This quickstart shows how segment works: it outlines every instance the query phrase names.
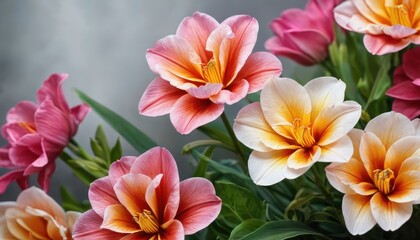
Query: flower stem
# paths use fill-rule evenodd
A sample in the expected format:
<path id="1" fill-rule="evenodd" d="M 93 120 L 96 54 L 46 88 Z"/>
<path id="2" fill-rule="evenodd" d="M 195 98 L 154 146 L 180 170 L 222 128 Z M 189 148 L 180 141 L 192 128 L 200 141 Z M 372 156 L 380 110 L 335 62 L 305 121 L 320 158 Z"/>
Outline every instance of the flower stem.
<path id="1" fill-rule="evenodd" d="M 229 135 L 231 138 L 234 145 L 234 147 L 236 150 L 236 152 L 240 159 L 239 158 L 239 162 L 241 166 L 245 173 L 249 172 L 248 171 L 247 166 L 247 162 L 246 158 L 244 154 L 237 138 L 236 137 L 228 119 L 225 112 L 223 112 L 221 116 L 222 122 L 223 120 L 224 125 L 227 130 Z"/>

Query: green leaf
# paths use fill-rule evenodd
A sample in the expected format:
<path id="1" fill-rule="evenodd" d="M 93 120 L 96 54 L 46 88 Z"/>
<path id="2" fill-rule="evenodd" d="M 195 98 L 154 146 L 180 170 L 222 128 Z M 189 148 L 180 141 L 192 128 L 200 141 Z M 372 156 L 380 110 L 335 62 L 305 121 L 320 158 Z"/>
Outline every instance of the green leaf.
<path id="1" fill-rule="evenodd" d="M 228 134 L 226 133 L 225 129 L 222 124 L 216 122 L 212 122 L 198 128 L 198 130 L 214 140 L 217 140 L 223 143 L 228 147 L 231 149 L 234 149 L 234 146 L 232 140 Z"/>
<path id="2" fill-rule="evenodd" d="M 216 181 L 215 186 L 217 194 L 222 200 L 222 209 L 220 214 L 219 219 L 223 219 L 228 226 L 234 227 L 248 219 L 264 219 L 266 206 L 254 193 L 247 189 L 230 182 L 226 181 Z"/>
<path id="3" fill-rule="evenodd" d="M 142 153 L 157 145 L 154 141 L 141 131 L 125 119 L 119 115 L 108 108 L 89 97 L 81 91 L 77 90 L 76 89 L 76 93 L 81 100 L 86 103 L 100 116 L 115 130 L 132 146 L 140 153 Z"/>
<path id="4" fill-rule="evenodd" d="M 384 96 L 385 92 L 389 87 L 391 83 L 390 77 L 389 77 L 388 73 L 391 65 L 389 56 L 385 56 L 382 62 L 379 70 L 377 74 L 373 85 L 368 99 L 365 108 L 366 110 L 372 102 L 379 99 Z"/>
<path id="5" fill-rule="evenodd" d="M 114 146 L 113 146 L 111 150 L 110 157 L 111 163 L 121 158 L 122 156 L 122 148 L 121 143 L 118 137 Z"/>
<path id="6" fill-rule="evenodd" d="M 60 155 L 60 159 L 62 159 L 72 170 L 75 175 L 84 183 L 88 185 L 98 178 L 95 176 L 90 172 L 82 167 L 78 164 L 72 161 L 73 160 L 69 154 L 64 151 L 62 151 L 62 153 Z"/>
<path id="7" fill-rule="evenodd" d="M 96 141 L 102 149 L 103 150 L 103 154 L 102 158 L 109 164 L 110 164 L 110 158 L 109 160 L 110 155 L 110 151 L 107 138 L 104 131 L 102 126 L 100 124 L 97 128 L 95 135 L 95 139 Z"/>
<path id="8" fill-rule="evenodd" d="M 195 171 L 193 175 L 195 177 L 205 177 L 207 172 L 208 166 L 208 162 L 202 159 L 199 159 L 198 162 L 198 164 Z M 204 155 L 209 157 L 212 156 L 214 149 L 214 147 L 209 147 L 205 149 L 203 153 Z"/>
<path id="9" fill-rule="evenodd" d="M 67 188 L 61 185 L 60 188 L 60 192 L 62 203 L 63 204 L 61 204 L 65 211 L 71 211 L 84 212 L 87 210 L 91 208 L 91 207 L 88 201 L 82 202 L 79 201 L 75 199 L 73 195 L 69 192 Z"/>
<path id="10" fill-rule="evenodd" d="M 230 235 L 229 240 L 237 240 L 241 239 L 247 235 L 251 233 L 260 227 L 264 224 L 264 221 L 262 221 L 258 219 L 250 219 L 243 222 L 234 228 Z"/>
<path id="11" fill-rule="evenodd" d="M 106 155 L 102 147 L 95 139 L 90 139 L 90 143 L 92 151 L 94 154 L 96 156 L 102 159 L 104 159 L 104 161 L 106 161 L 105 158 L 106 160 Z"/>
<path id="12" fill-rule="evenodd" d="M 78 159 L 71 159 L 69 162 L 73 165 L 79 166 L 82 169 L 90 173 L 90 175 L 94 176 L 96 180 L 97 179 L 105 176 L 108 175 L 108 174 L 107 170 L 100 166 L 99 166 L 97 162 L 92 160 Z"/>
<path id="13" fill-rule="evenodd" d="M 296 237 L 308 235 L 312 236 L 316 236 L 323 239 L 331 239 L 326 236 L 308 227 L 302 223 L 293 221 L 285 221 L 279 220 L 281 221 L 268 222 L 263 225 L 251 233 L 239 239 L 244 240 L 253 240 L 257 239 L 262 240 L 279 240 L 288 239 Z"/>
<path id="14" fill-rule="evenodd" d="M 204 147 L 214 146 L 215 147 L 219 147 L 234 151 L 235 150 L 222 142 L 221 142 L 217 140 L 208 139 L 204 140 L 198 140 L 185 144 L 182 150 L 182 154 L 190 153 L 193 149 Z"/>

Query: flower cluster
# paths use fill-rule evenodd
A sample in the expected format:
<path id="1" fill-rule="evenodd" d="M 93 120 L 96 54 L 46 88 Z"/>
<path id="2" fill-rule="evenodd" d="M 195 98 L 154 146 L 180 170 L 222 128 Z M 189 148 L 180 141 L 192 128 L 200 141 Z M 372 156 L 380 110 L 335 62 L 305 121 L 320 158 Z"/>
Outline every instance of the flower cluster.
<path id="1" fill-rule="evenodd" d="M 16 202 L 0 202 L 0 239 L 285 239 L 289 236 L 350 239 L 359 234 L 368 238 L 409 239 L 417 238 L 420 215 L 420 74 L 419 68 L 420 44 L 420 0 L 309 0 L 305 9 L 288 9 L 270 23 L 274 35 L 264 43 L 268 52 L 252 52 L 257 40 L 259 26 L 256 19 L 247 15 L 236 15 L 219 22 L 205 13 L 197 12 L 183 19 L 175 33 L 159 40 L 146 52 L 146 61 L 157 76 L 147 87 L 138 104 L 139 114 L 155 117 L 168 114 L 174 128 L 182 135 L 200 130 L 207 138 L 187 143 L 181 152 L 190 157 L 195 169 L 192 177 L 180 181 L 177 164 L 171 153 L 122 117 L 79 91 L 78 95 L 85 103 L 70 109 L 60 87 L 67 74 L 52 74 L 37 92 L 37 103 L 22 101 L 9 111 L 1 132 L 8 144 L 0 150 L 0 166 L 13 169 L 0 178 L 0 193 L 14 180 L 23 189 Z M 123 155 L 120 141 L 111 147 L 100 126 L 91 140 L 91 154 L 71 138 L 91 107 L 140 153 L 138 157 Z M 62 207 L 47 195 L 50 179 L 59 156 L 81 180 L 89 185 L 88 201 L 79 202 L 63 187 L 62 192 Z M 277 56 L 289 58 L 303 66 L 318 65 L 326 72 L 309 80 L 296 80 L 282 75 L 282 64 Z M 242 102 L 243 106 L 230 124 L 224 107 Z M 42 190 L 29 185 L 29 176 L 39 172 L 38 182 Z"/>

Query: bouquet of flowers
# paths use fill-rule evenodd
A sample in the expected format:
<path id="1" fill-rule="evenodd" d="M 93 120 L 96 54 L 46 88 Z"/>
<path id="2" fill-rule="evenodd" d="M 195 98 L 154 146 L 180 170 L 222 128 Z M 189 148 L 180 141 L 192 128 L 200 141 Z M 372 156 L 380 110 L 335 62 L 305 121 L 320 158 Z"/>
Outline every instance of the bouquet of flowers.
<path id="1" fill-rule="evenodd" d="M 80 91 L 75 92 L 84 103 L 70 108 L 61 87 L 68 74 L 52 74 L 36 93 L 37 102 L 21 101 L 9 110 L 1 134 L 9 143 L 0 149 L 0 167 L 11 169 L 0 178 L 0 192 L 4 192 L 10 183 L 15 182 L 23 189 L 15 202 L 0 202 L 0 239 L 244 239 L 415 239 L 420 230 L 420 164 L 420 46 L 420 0 L 308 0 L 306 9 L 288 9 L 270 23 L 274 35 L 265 42 L 266 52 L 253 52 L 259 29 L 258 20 L 248 15 L 234 15 L 220 22 L 207 14 L 196 12 L 182 20 L 175 34 L 163 37 L 147 50 L 146 61 L 156 75 L 140 98 L 138 110 L 141 115 L 156 117 L 168 114 L 174 128 L 182 135 L 199 130 L 206 138 L 187 143 L 181 152 L 190 157 L 195 170 L 191 178 L 180 180 L 176 161 L 170 152 L 115 112 Z M 73 139 L 78 127 L 91 109 L 98 114 L 122 137 L 138 151 L 139 156 L 125 156 L 119 141 L 110 145 L 102 127 L 98 127 L 88 150 Z M 75 175 L 89 186 L 88 200 L 79 202 L 64 186 L 61 190 L 62 200 L 60 204 L 48 195 L 50 178 L 54 172 L 57 161 L 64 161 Z M 282 75 L 283 68 L 278 56 L 285 57 L 305 66 L 319 65 L 324 72 L 312 79 L 295 80 Z M 233 120 L 225 112 L 225 105 L 243 104 Z M 31 186 L 30 176 L 38 174 L 38 186 Z"/>

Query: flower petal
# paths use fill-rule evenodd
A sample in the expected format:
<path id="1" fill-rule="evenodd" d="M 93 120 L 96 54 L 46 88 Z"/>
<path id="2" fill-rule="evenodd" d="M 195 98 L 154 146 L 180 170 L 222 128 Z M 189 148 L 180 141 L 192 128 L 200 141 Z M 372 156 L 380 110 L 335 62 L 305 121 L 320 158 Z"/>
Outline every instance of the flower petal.
<path id="1" fill-rule="evenodd" d="M 179 99 L 173 107 L 170 114 L 170 118 L 172 123 L 178 132 L 182 134 L 187 134 L 191 132 L 197 128 L 210 122 L 214 120 L 219 117 L 222 113 L 224 109 L 223 104 L 215 104 L 208 100 L 203 100 L 195 98 L 189 95 L 185 95 Z"/>
<path id="2" fill-rule="evenodd" d="M 408 136 L 403 138 L 402 138 L 394 143 L 389 149 L 386 154 L 386 156 L 384 164 L 384 168 L 390 168 L 394 173 L 399 174 L 400 169 L 402 172 L 410 170 L 414 170 L 413 166 L 407 167 L 402 166 L 406 164 L 405 161 L 409 158 L 413 156 L 420 156 L 420 151 L 418 151 L 420 148 L 420 136 Z M 402 169 L 399 168 L 402 167 Z"/>
<path id="3" fill-rule="evenodd" d="M 279 77 L 282 72 L 282 65 L 278 58 L 272 54 L 265 52 L 258 52 L 251 54 L 238 74 L 237 79 L 243 79 L 247 80 L 249 84 L 249 88 L 248 93 L 253 93 L 258 91 L 262 89 L 267 80 L 273 77 Z"/>
<path id="4" fill-rule="evenodd" d="M 317 160 L 320 162 L 347 162 L 351 157 L 353 153 L 353 146 L 351 140 L 348 136 L 347 137 L 346 135 L 341 138 L 330 144 L 329 145 L 321 146 L 321 155 L 319 159 Z"/>
<path id="5" fill-rule="evenodd" d="M 27 236 L 33 235 L 36 238 L 46 238 L 47 234 L 46 229 L 47 229 L 46 222 L 41 218 L 32 215 L 26 212 L 20 208 L 11 208 L 6 210 L 5 215 L 8 230 L 18 239 L 27 239 Z"/>
<path id="6" fill-rule="evenodd" d="M 287 160 L 290 155 L 293 152 L 289 150 L 280 150 L 276 151 L 266 152 L 261 152 L 253 151 L 250 156 L 248 162 L 248 167 L 250 176 L 254 183 L 258 185 L 265 186 L 272 185 L 281 181 L 285 178 L 284 172 L 287 167 Z"/>
<path id="7" fill-rule="evenodd" d="M 34 122 L 34 115 L 37 108 L 37 106 L 35 103 L 28 101 L 21 101 L 8 111 L 6 118 L 7 123 L 28 123 L 33 124 Z"/>
<path id="8" fill-rule="evenodd" d="M 115 184 L 119 178 L 125 175 L 130 173 L 130 170 L 137 157 L 131 156 L 125 156 L 120 159 L 112 163 L 109 170 L 109 179 L 111 183 L 111 185 L 115 185 Z"/>
<path id="9" fill-rule="evenodd" d="M 387 196 L 390 201 L 398 203 L 408 203 L 420 200 L 420 162 L 420 157 L 413 157 L 406 160 L 406 162 L 410 161 L 415 163 L 411 164 L 417 168 L 416 171 L 405 171 L 399 174 L 396 179 L 394 184 L 394 188 L 391 193 Z"/>
<path id="10" fill-rule="evenodd" d="M 212 17 L 204 13 L 199 12 L 195 12 L 191 17 L 187 17 L 183 19 L 178 28 L 175 34 L 182 37 L 191 44 L 195 51 L 200 57 L 203 63 L 207 63 L 211 58 L 212 56 L 209 52 L 205 51 L 206 42 L 211 32 L 215 30 L 220 24 Z"/>
<path id="11" fill-rule="evenodd" d="M 9 184 L 10 184 L 20 178 L 28 178 L 27 176 L 25 177 L 23 176 L 24 170 L 25 169 L 18 169 L 9 172 L 0 177 L 0 194 L 4 193 L 6 190 Z"/>
<path id="12" fill-rule="evenodd" d="M 120 204 L 114 204 L 116 205 L 111 205 L 107 207 L 104 214 L 104 218 L 100 228 L 110 230 L 114 232 L 125 233 L 124 234 L 137 232 L 141 230 L 139 224 L 135 222 L 132 214 L 128 211 L 126 207 Z"/>
<path id="13" fill-rule="evenodd" d="M 218 104 L 222 104 L 227 103 L 225 104 L 231 105 L 239 101 L 244 98 L 247 94 L 249 89 L 249 82 L 244 79 L 237 79 L 231 84 L 226 88 L 222 90 L 218 93 L 214 95 L 209 97 L 209 98 L 213 103 Z"/>
<path id="14" fill-rule="evenodd" d="M 318 144 L 322 146 L 330 144 L 336 141 L 346 135 L 356 124 L 358 122 L 361 115 L 361 106 L 357 103 L 353 101 L 347 101 L 345 102 L 328 106 L 320 112 L 313 123 L 313 134 L 315 139 L 318 139 Z"/>
<path id="15" fill-rule="evenodd" d="M 409 119 L 403 115 L 399 113 L 393 112 L 387 112 L 380 115 L 369 121 L 365 128 L 365 131 L 374 133 L 382 142 L 386 149 L 387 149 L 395 142 L 399 139 L 406 136 L 411 136 L 415 135 L 415 130 Z"/>
<path id="16" fill-rule="evenodd" d="M 288 168 L 297 169 L 308 168 L 318 161 L 321 155 L 322 150 L 319 146 L 315 146 L 310 149 L 299 149 L 293 152 L 289 157 L 287 163 Z"/>
<path id="17" fill-rule="evenodd" d="M 221 90 L 223 86 L 222 84 L 217 84 L 207 83 L 207 84 L 199 86 L 200 87 L 194 88 L 193 87 L 188 89 L 187 92 L 192 96 L 199 99 L 207 99 L 212 96 L 218 94 Z"/>
<path id="18" fill-rule="evenodd" d="M 353 235 L 361 235 L 373 228 L 376 223 L 375 219 L 371 212 L 370 200 L 370 196 L 364 196 L 353 194 L 345 194 L 342 201 L 343 214 L 346 226 L 349 232 Z"/>
<path id="19" fill-rule="evenodd" d="M 221 209 L 221 199 L 215 195 L 215 190 L 211 182 L 203 178 L 190 178 L 180 182 L 180 203 L 176 217 L 182 224 L 186 235 L 193 234 L 203 229 L 216 219 Z"/>
<path id="20" fill-rule="evenodd" d="M 125 234 L 114 232 L 107 229 L 101 229 L 100 227 L 102 223 L 103 219 L 97 214 L 93 210 L 89 210 L 82 215 L 75 224 L 73 232 L 73 239 L 77 240 L 88 239 L 118 239 L 122 238 Z"/>
<path id="21" fill-rule="evenodd" d="M 373 178 L 373 174 L 374 170 L 380 169 L 384 169 L 384 163 L 386 154 L 386 150 L 384 146 L 380 140 L 377 136 L 370 132 L 367 132 L 363 134 L 360 145 L 360 149 L 359 149 L 362 162 L 363 162 L 368 173 L 372 180 Z"/>
<path id="22" fill-rule="evenodd" d="M 312 80 L 307 83 L 304 87 L 308 93 L 312 104 L 311 119 L 315 119 L 321 111 L 329 106 L 340 103 L 344 102 L 344 95 L 346 86 L 344 82 L 333 77 L 320 77 Z"/>
<path id="23" fill-rule="evenodd" d="M 238 139 L 239 140 L 248 147 L 254 150 L 258 151 L 263 152 L 282 149 L 292 149 L 293 147 L 287 141 L 287 139 L 277 134 L 270 126 L 266 121 L 262 111 L 260 103 L 253 103 L 246 106 L 240 110 L 235 120 L 233 127 L 233 129 Z"/>
<path id="24" fill-rule="evenodd" d="M 159 77 L 151 82 L 143 94 L 139 102 L 138 106 L 138 110 L 140 114 L 148 116 L 159 116 L 167 114 L 170 112 L 173 106 L 179 98 L 186 94 L 186 92 L 170 85 L 169 82 Z"/>
<path id="25" fill-rule="evenodd" d="M 386 231 L 394 231 L 398 229 L 407 221 L 408 221 L 411 216 L 413 209 L 411 202 L 407 203 L 398 203 L 390 201 L 386 196 L 382 195 L 382 193 L 376 193 L 371 199 L 370 204 L 372 213 L 379 226 Z"/>
<path id="26" fill-rule="evenodd" d="M 295 81 L 288 78 L 271 78 L 265 85 L 261 93 L 261 106 L 266 120 L 274 129 L 277 132 L 285 137 L 294 139 L 290 128 L 295 119 L 301 119 L 302 125 L 306 125 L 309 120 L 304 116 L 311 112 L 311 104 L 309 96 L 305 88 Z"/>
<path id="27" fill-rule="evenodd" d="M 140 155 L 134 163 L 131 169 L 131 173 L 138 174 L 142 174 L 148 176 L 153 180 L 158 174 L 163 174 L 160 184 L 156 189 L 156 198 L 160 201 L 158 205 L 161 211 L 162 216 L 159 216 L 159 219 L 163 219 L 163 223 L 174 218 L 179 204 L 179 180 L 178 169 L 175 160 L 171 154 L 167 149 L 160 147 L 155 147 Z"/>
<path id="28" fill-rule="evenodd" d="M 182 223 L 181 222 L 177 220 L 173 220 L 170 225 L 166 227 L 162 233 L 160 233 L 160 239 L 171 240 L 185 239 L 185 235 Z"/>
<path id="29" fill-rule="evenodd" d="M 410 44 L 410 41 L 409 41 L 405 39 L 396 39 L 390 36 L 384 34 L 380 35 L 370 35 L 368 34 L 364 36 L 363 41 L 366 48 L 371 54 L 376 55 L 383 55 L 389 53 L 396 52 L 404 48 Z"/>
<path id="30" fill-rule="evenodd" d="M 106 207 L 110 205 L 118 204 L 120 202 L 115 194 L 113 187 L 113 185 L 111 182 L 110 177 L 106 176 L 96 180 L 90 185 L 89 192 L 88 191 L 89 200 L 92 206 L 92 208 L 99 216 L 103 218 Z"/>

